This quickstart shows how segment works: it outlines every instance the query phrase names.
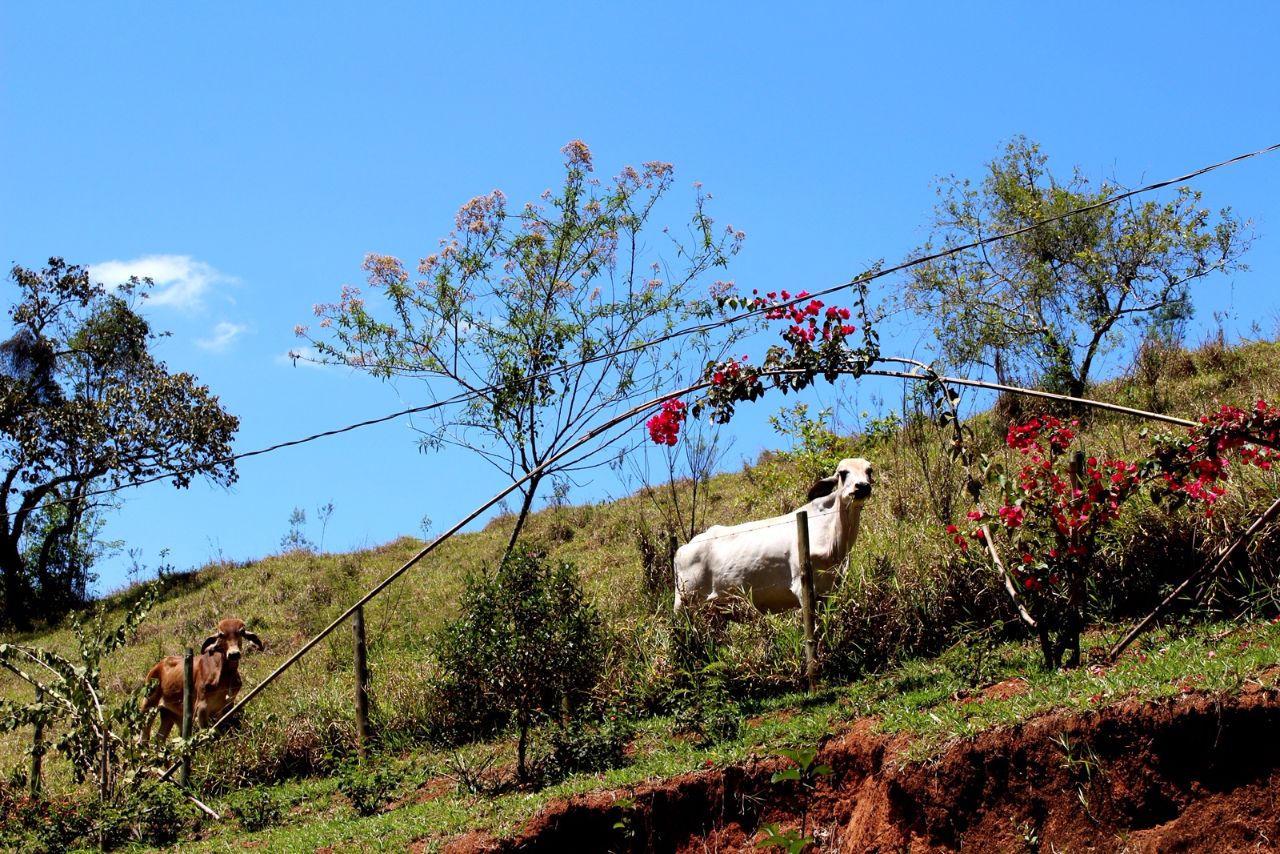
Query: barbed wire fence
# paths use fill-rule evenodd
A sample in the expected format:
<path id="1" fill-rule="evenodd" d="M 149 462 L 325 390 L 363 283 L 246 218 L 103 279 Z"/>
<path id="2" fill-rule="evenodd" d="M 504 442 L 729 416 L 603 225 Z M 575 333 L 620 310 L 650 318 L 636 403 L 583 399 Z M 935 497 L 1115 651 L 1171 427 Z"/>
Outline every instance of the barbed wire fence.
<path id="1" fill-rule="evenodd" d="M 596 442 L 586 455 L 595 455 L 617 441 L 627 431 L 612 432 L 625 424 L 631 430 L 644 416 L 664 403 L 708 388 L 712 383 L 703 381 L 640 403 L 588 430 L 574 442 L 512 482 L 440 534 L 365 593 L 240 698 L 208 729 L 216 732 L 340 626 L 355 617 L 362 625 L 363 607 L 458 532 L 536 476 L 543 475 L 558 462 Z M 1280 143 L 1194 170 L 1183 175 L 1116 194 L 1098 202 L 1029 224 L 1023 227 L 906 260 L 829 287 L 767 307 L 748 310 L 710 322 L 686 327 L 614 352 L 600 354 L 528 377 L 532 382 L 635 351 L 658 347 L 681 337 L 705 333 L 761 316 L 766 311 L 847 290 L 945 257 L 1025 234 L 1056 222 L 1204 175 L 1210 172 L 1280 150 Z M 217 465 L 262 456 L 394 420 L 460 404 L 496 389 L 492 386 L 461 393 L 446 399 L 408 408 L 260 448 L 230 455 L 202 466 L 177 469 L 87 492 L 82 498 L 102 496 L 154 482 L 202 471 Z M 1107 403 L 960 377 L 939 376 L 917 360 L 882 356 L 876 361 L 903 364 L 908 370 L 881 369 L 867 365 L 841 372 L 976 387 L 1065 401 L 1184 426 L 1197 426 L 1195 422 Z M 357 632 L 357 692 L 368 691 L 368 674 L 360 672 L 362 640 Z M 795 512 L 769 520 L 765 527 L 797 526 Z M 162 773 L 159 779 L 177 783 L 173 776 L 183 765 L 177 761 Z M 357 723 L 358 731 L 367 734 L 367 720 Z M 789 373 L 785 372 L 762 372 L 761 377 Z M 63 503 L 53 499 L 40 506 Z M 809 512 L 810 518 L 826 514 Z"/>

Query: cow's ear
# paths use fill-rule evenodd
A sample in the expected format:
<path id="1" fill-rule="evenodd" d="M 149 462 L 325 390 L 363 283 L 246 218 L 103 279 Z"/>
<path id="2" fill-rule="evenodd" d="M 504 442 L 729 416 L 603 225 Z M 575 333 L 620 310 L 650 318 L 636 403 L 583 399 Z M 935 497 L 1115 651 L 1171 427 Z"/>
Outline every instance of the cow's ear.
<path id="1" fill-rule="evenodd" d="M 206 638 L 201 645 L 201 652 L 203 653 L 207 651 L 210 646 L 217 643 L 220 638 L 220 634 L 213 634 Z"/>
<path id="2" fill-rule="evenodd" d="M 265 648 L 258 635 L 246 629 L 242 629 L 240 633 L 242 637 L 251 642 L 261 651 Z"/>
<path id="3" fill-rule="evenodd" d="M 808 499 L 812 500 L 830 495 L 835 489 L 837 484 L 837 476 L 832 476 L 817 480 L 808 492 Z"/>

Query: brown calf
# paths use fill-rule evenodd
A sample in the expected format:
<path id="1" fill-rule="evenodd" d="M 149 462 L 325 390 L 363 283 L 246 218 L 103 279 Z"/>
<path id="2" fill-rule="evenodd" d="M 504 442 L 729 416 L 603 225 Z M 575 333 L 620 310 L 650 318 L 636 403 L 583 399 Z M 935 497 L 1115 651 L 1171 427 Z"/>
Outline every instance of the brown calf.
<path id="1" fill-rule="evenodd" d="M 203 641 L 200 654 L 193 662 L 194 701 L 193 708 L 197 725 L 204 728 L 217 721 L 233 704 L 242 684 L 238 670 L 241 653 L 241 639 L 249 640 L 261 651 L 264 647 L 258 636 L 248 630 L 242 620 L 230 618 L 219 622 L 216 632 Z M 152 667 L 146 676 L 147 682 L 157 681 L 142 707 L 144 718 L 142 736 L 143 744 L 150 740 L 151 717 L 147 713 L 158 706 L 161 721 L 159 731 L 160 739 L 164 742 L 175 723 L 181 722 L 183 710 L 183 659 L 178 656 L 167 656 Z"/>

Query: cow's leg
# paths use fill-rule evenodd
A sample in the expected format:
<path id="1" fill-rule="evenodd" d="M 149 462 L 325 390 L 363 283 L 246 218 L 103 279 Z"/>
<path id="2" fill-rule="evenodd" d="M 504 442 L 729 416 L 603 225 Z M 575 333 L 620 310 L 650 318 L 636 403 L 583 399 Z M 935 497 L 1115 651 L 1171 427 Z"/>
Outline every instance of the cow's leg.
<path id="1" fill-rule="evenodd" d="M 158 679 L 155 685 L 142 705 L 142 727 L 140 735 L 140 744 L 149 744 L 151 731 L 152 717 L 151 710 L 162 706 L 163 693 Z"/>
<path id="2" fill-rule="evenodd" d="M 803 585 L 799 570 L 797 569 L 789 589 L 795 600 L 795 604 L 790 607 L 794 608 L 802 608 L 804 599 L 803 596 Z"/>
<path id="3" fill-rule="evenodd" d="M 177 720 L 173 713 L 166 708 L 162 706 L 159 711 L 160 719 L 160 724 L 158 733 L 160 742 L 163 744 L 168 740 L 169 735 Z"/>

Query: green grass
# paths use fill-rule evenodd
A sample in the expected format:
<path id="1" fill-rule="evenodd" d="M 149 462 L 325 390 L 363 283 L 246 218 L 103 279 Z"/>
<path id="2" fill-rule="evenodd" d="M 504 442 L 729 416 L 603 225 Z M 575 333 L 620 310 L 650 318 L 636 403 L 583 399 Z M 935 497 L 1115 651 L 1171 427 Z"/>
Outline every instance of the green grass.
<path id="1" fill-rule="evenodd" d="M 896 736 L 897 753 L 888 758 L 899 763 L 929 760 L 952 743 L 995 727 L 1017 726 L 1045 712 L 1085 712 L 1120 703 L 1157 701 L 1194 693 L 1233 695 L 1251 682 L 1266 688 L 1280 688 L 1275 649 L 1280 648 L 1280 623 L 1203 623 L 1185 634 L 1153 633 L 1142 640 L 1114 666 L 1097 665 L 1048 674 L 1040 671 L 1037 651 L 1022 643 L 1006 643 L 987 648 L 984 663 L 960 648 L 937 658 L 911 660 L 874 678 L 850 685 L 829 687 L 812 696 L 789 694 L 747 705 L 748 724 L 738 739 L 702 749 L 688 739 L 671 738 L 677 721 L 662 716 L 644 721 L 635 739 L 635 754 L 629 766 L 600 774 L 577 776 L 536 793 L 517 792 L 493 797 L 459 794 L 446 782 L 436 782 L 431 791 L 446 790 L 424 803 L 410 803 L 370 818 L 358 818 L 330 780 L 296 782 L 275 787 L 281 798 L 298 803 L 284 825 L 247 835 L 232 822 L 210 826 L 208 839 L 181 844 L 176 851 L 243 851 L 247 844 L 260 842 L 270 851 L 311 851 L 329 844 L 343 850 L 404 850 L 412 841 L 425 840 L 429 849 L 468 829 L 509 836 L 551 800 L 596 790 L 609 790 L 624 798 L 629 788 L 645 781 L 777 755 L 780 748 L 814 745 L 858 719 L 873 718 L 873 731 Z M 447 773 L 448 754 L 428 751 L 376 760 L 404 771 L 403 793 Z M 1009 696 L 981 690 L 1010 679 L 1019 680 L 1022 690 Z M 469 747 L 473 757 L 495 750 L 509 760 L 509 745 L 499 744 Z M 1116 633 L 1094 632 L 1087 637 L 1088 645 L 1106 646 L 1117 638 Z M 982 684 L 974 685 L 975 668 L 987 675 Z M 234 801 L 213 801 L 215 809 Z"/>

